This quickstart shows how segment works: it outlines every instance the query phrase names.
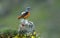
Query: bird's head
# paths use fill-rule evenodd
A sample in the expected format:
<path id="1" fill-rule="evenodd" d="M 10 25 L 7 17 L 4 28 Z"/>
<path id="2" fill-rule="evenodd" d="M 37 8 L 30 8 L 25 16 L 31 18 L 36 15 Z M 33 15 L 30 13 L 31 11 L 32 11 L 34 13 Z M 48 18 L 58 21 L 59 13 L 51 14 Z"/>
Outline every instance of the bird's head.
<path id="1" fill-rule="evenodd" d="M 26 12 L 29 12 L 30 11 L 30 7 L 27 7 L 26 10 Z"/>

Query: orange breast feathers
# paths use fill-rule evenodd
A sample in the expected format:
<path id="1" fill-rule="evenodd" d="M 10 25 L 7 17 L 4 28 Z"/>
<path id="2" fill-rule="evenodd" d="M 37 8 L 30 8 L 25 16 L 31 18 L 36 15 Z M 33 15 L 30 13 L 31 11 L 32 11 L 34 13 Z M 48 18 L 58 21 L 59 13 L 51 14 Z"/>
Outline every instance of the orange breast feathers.
<path id="1" fill-rule="evenodd" d="M 30 16 L 30 12 L 25 13 L 23 15 L 19 16 L 18 15 L 18 19 L 24 18 L 25 19 L 29 17 Z"/>

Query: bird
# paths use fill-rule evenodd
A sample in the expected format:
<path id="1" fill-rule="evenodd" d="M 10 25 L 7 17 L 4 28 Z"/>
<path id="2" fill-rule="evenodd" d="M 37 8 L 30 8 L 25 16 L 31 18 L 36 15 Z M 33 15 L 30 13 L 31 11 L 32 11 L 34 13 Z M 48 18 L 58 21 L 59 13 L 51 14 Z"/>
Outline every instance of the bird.
<path id="1" fill-rule="evenodd" d="M 25 19 L 29 17 L 30 15 L 30 7 L 27 7 L 25 11 L 21 13 L 21 16 L 18 16 L 18 19 L 24 18 Z"/>

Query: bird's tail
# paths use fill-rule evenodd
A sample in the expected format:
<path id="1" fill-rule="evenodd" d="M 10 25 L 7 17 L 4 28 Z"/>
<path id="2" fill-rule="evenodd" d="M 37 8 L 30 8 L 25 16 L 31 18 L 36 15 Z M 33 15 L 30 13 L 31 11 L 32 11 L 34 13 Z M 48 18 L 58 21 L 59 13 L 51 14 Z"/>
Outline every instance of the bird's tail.
<path id="1" fill-rule="evenodd" d="M 18 16 L 18 19 L 21 19 L 22 17 L 23 16 Z"/>

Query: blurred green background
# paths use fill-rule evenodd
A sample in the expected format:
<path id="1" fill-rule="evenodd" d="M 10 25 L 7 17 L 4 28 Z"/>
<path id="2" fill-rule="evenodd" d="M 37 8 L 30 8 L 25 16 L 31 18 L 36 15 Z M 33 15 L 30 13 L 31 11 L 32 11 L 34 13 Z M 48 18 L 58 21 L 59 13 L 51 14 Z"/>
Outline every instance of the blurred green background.
<path id="1" fill-rule="evenodd" d="M 5 13 L 5 11 L 4 10 L 2 10 L 3 8 L 1 7 L 1 5 L 0 5 L 0 8 L 1 10 L 4 11 L 4 12 L 0 12 L 0 31 L 6 30 L 5 29 L 14 29 L 14 30 L 17 30 L 19 26 L 20 23 L 19 22 L 21 21 L 16 18 L 20 15 L 21 12 L 24 11 L 26 7 L 31 7 L 31 11 L 30 12 L 31 12 L 31 16 L 27 19 L 30 20 L 34 22 L 36 29 L 37 33 L 40 33 L 41 34 L 41 38 L 60 38 L 60 0 L 14 0 L 13 1 L 11 0 L 9 1 L 9 3 L 7 2 L 7 0 L 5 2 L 7 2 L 6 4 L 7 4 L 7 7 L 3 1 L 0 4 L 2 4 L 3 5 L 3 3 L 4 3 L 4 6 L 6 11 L 9 11 L 7 13 Z M 2 13 L 4 13 L 2 14 Z M 7 3 L 8 3 L 8 4 Z M 6 6 L 6 7 L 5 7 Z M 7 14 L 8 13 L 8 14 Z M 6 15 L 5 15 L 6 14 Z"/>

